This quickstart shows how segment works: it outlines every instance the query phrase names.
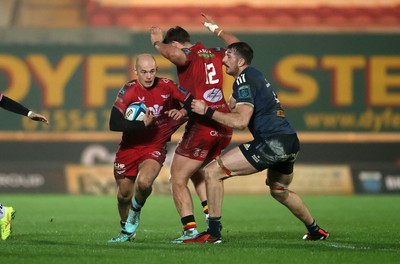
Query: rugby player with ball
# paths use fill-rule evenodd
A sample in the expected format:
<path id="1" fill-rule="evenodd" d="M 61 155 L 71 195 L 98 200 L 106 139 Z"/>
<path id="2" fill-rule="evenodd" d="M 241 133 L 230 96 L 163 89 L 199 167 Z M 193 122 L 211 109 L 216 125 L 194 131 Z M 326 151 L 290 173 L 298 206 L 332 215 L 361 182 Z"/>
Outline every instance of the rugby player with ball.
<path id="1" fill-rule="evenodd" d="M 141 210 L 152 191 L 152 185 L 162 167 L 166 157 L 166 143 L 171 140 L 171 136 L 187 119 L 188 110 L 191 111 L 190 104 L 193 98 L 191 94 L 171 80 L 166 78 L 156 77 L 157 67 L 154 57 L 149 54 L 139 54 L 135 62 L 135 71 L 138 79 L 127 82 L 119 92 L 112 109 L 110 117 L 110 130 L 122 132 L 122 138 L 116 156 L 114 164 L 114 176 L 118 187 L 117 194 L 118 207 L 121 229 L 118 235 L 108 242 L 121 242 L 130 241 L 135 238 L 140 219 Z"/>

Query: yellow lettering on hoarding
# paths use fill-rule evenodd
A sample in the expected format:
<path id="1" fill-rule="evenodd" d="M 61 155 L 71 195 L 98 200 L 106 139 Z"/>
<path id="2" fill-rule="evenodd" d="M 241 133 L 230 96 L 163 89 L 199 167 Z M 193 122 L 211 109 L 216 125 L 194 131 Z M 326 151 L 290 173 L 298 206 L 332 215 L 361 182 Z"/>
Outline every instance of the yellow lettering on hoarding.
<path id="1" fill-rule="evenodd" d="M 44 107 L 58 107 L 64 105 L 65 96 L 64 92 L 68 82 L 82 61 L 82 55 L 67 55 L 62 58 L 55 68 L 53 67 L 46 56 L 37 54 L 35 55 L 27 55 L 27 61 L 34 74 L 37 78 L 43 91 L 42 100 Z"/>
<path id="2" fill-rule="evenodd" d="M 300 70 L 309 69 L 315 69 L 317 66 L 317 59 L 312 56 L 302 55 L 292 55 L 281 59 L 277 64 L 274 72 L 279 84 L 291 88 L 293 92 L 281 91 L 277 94 L 282 102 L 284 102 L 284 106 L 297 107 L 301 107 L 312 103 L 317 98 L 319 90 L 318 84 L 312 76 L 300 72 Z"/>
<path id="3" fill-rule="evenodd" d="M 5 88 L 4 92 L 11 98 L 17 101 L 21 101 L 29 92 L 29 88 L 31 80 L 29 70 L 26 66 L 24 61 L 12 55 L 8 55 L 0 54 L 0 71 L 4 71 L 8 77 L 9 83 L 8 87 L 1 87 L 2 89 Z"/>
<path id="4" fill-rule="evenodd" d="M 353 104 L 354 95 L 353 94 L 354 87 L 353 86 L 353 74 L 354 70 L 359 69 L 364 69 L 366 62 L 364 56 L 326 56 L 321 59 L 321 67 L 325 69 L 332 70 L 332 103 L 336 106 L 349 106 Z"/>
<path id="5" fill-rule="evenodd" d="M 372 56 L 370 60 L 368 72 L 368 76 L 369 80 L 368 82 L 367 103 L 371 106 L 400 106 L 400 76 L 399 72 L 400 68 L 400 56 Z M 397 73 L 393 73 L 395 69 Z"/>
<path id="6" fill-rule="evenodd" d="M 122 87 L 125 82 L 127 82 L 127 73 L 129 70 L 129 57 L 124 55 L 92 55 L 88 57 L 85 67 L 86 68 L 85 99 L 85 103 L 87 107 L 100 107 L 106 105 L 107 93 L 107 89 L 118 89 Z M 120 69 L 124 70 L 124 73 L 108 72 L 110 70 L 114 70 L 116 69 Z"/>

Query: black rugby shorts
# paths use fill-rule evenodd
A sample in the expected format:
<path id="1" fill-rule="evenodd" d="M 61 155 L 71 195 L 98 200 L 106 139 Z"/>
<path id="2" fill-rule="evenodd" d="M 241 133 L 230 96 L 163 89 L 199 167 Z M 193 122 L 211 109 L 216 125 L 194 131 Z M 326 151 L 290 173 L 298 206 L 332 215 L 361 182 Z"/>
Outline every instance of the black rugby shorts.
<path id="1" fill-rule="evenodd" d="M 281 134 L 265 138 L 256 138 L 252 141 L 238 145 L 241 151 L 249 162 L 259 171 L 262 171 L 268 168 L 284 174 L 290 174 L 293 172 L 293 168 L 297 155 L 300 150 L 300 145 L 297 134 Z"/>

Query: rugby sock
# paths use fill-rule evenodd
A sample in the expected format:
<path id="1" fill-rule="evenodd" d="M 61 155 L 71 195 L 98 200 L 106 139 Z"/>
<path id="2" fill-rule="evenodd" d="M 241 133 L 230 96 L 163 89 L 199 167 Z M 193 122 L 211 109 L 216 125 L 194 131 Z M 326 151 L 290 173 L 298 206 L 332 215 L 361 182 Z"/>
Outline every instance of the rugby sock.
<path id="1" fill-rule="evenodd" d="M 221 217 L 210 217 L 209 216 L 208 221 L 209 219 L 207 232 L 213 236 L 214 237 L 221 237 L 220 229 L 221 221 Z"/>
<path id="2" fill-rule="evenodd" d="M 314 218 L 312 225 L 311 223 L 311 225 L 306 225 L 306 227 L 309 233 L 314 233 L 318 231 L 319 227 L 316 222 Z"/>
<path id="3" fill-rule="evenodd" d="M 197 228 L 197 226 L 195 220 L 194 215 L 189 215 L 187 216 L 186 216 L 182 218 L 181 217 L 181 222 L 183 226 L 183 230 L 188 230 L 193 228 Z"/>
<path id="4" fill-rule="evenodd" d="M 120 225 L 122 230 L 125 230 L 125 227 L 126 221 L 124 221 L 120 220 Z"/>
<path id="5" fill-rule="evenodd" d="M 203 212 L 206 214 L 208 214 L 208 205 L 207 200 L 203 201 L 202 200 L 201 204 L 203 208 Z"/>
<path id="6" fill-rule="evenodd" d="M 137 212 L 141 211 L 141 209 L 144 205 L 145 204 L 141 205 L 136 201 L 136 198 L 133 199 L 132 210 Z"/>

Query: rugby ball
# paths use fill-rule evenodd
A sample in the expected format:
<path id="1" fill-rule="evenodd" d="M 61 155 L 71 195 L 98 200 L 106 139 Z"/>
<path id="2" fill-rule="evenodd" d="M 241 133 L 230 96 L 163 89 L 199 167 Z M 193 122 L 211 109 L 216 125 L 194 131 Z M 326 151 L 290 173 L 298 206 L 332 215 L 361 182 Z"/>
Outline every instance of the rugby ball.
<path id="1" fill-rule="evenodd" d="M 131 104 L 127 107 L 125 114 L 125 119 L 132 121 L 143 121 L 143 119 L 146 113 L 146 106 L 144 103 L 140 102 L 136 102 Z"/>

